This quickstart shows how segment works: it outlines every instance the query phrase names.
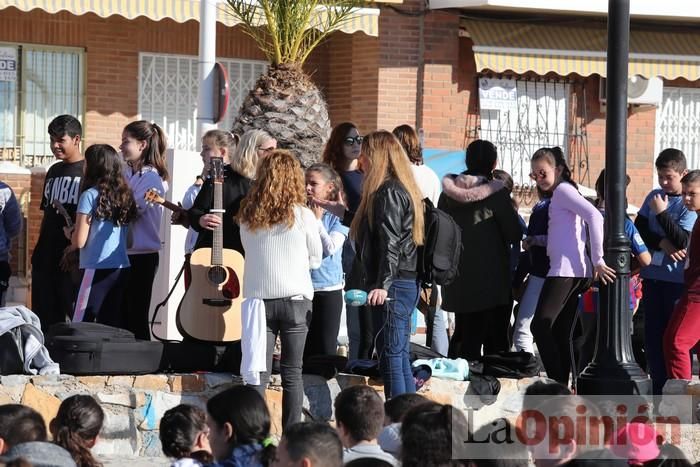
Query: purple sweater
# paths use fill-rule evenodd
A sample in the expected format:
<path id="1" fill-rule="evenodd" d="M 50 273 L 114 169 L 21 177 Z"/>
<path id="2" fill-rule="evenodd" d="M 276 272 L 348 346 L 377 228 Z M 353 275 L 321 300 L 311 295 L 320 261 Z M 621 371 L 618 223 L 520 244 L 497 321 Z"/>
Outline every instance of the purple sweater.
<path id="1" fill-rule="evenodd" d="M 592 277 L 593 272 L 590 261 L 595 265 L 604 264 L 603 257 L 603 218 L 600 212 L 589 202 L 569 183 L 562 182 L 554 190 L 549 209 L 549 221 L 547 247 L 547 253 L 550 259 L 550 269 L 547 277 Z M 587 258 L 585 247 L 586 243 L 586 231 L 584 223 L 588 225 L 590 235 L 591 257 Z"/>

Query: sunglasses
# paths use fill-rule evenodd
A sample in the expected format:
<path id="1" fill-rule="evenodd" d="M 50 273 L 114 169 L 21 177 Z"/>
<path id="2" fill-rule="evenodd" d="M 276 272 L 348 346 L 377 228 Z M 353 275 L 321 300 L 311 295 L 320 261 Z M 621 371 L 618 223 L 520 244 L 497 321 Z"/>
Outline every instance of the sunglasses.
<path id="1" fill-rule="evenodd" d="M 343 143 L 347 146 L 351 146 L 355 144 L 361 145 L 363 141 L 364 137 L 362 136 L 357 136 L 355 137 L 346 137 L 343 141 Z"/>
<path id="2" fill-rule="evenodd" d="M 530 173 L 529 176 L 532 180 L 542 179 L 546 178 L 547 174 L 544 170 L 540 170 L 540 171 L 535 173 L 535 172 Z"/>
<path id="3" fill-rule="evenodd" d="M 277 148 L 273 147 L 263 148 L 259 146 L 258 145 L 257 150 L 262 152 L 264 153 L 268 153 L 276 149 Z"/>

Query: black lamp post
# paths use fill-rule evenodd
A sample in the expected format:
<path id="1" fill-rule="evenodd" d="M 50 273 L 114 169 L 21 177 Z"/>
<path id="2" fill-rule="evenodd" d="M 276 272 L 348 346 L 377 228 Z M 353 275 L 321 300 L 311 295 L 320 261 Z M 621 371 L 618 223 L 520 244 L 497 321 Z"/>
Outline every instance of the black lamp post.
<path id="1" fill-rule="evenodd" d="M 616 271 L 616 280 L 611 284 L 600 288 L 598 312 L 597 343 L 593 360 L 577 378 L 577 393 L 589 395 L 616 395 L 635 394 L 646 395 L 651 393 L 651 381 L 633 358 L 630 332 L 632 315 L 629 308 L 630 244 L 624 233 L 626 177 L 627 93 L 630 17 L 629 12 L 629 0 L 609 0 L 608 17 L 607 92 L 606 136 L 605 223 L 605 262 Z"/>

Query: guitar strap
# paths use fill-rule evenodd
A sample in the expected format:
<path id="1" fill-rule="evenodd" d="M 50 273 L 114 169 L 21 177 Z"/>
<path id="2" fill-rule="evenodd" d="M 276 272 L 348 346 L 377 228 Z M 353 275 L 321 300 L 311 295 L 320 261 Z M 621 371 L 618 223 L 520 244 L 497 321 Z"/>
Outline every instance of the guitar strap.
<path id="1" fill-rule="evenodd" d="M 180 341 L 164 339 L 156 335 L 154 331 L 154 326 L 159 309 L 163 307 L 168 301 L 175 289 L 181 277 L 184 272 L 187 265 L 187 260 L 185 260 L 182 265 L 179 271 L 171 288 L 163 301 L 158 304 L 155 308 L 154 313 L 151 319 L 150 323 L 150 327 L 151 335 L 157 340 L 163 343 L 179 343 Z"/>

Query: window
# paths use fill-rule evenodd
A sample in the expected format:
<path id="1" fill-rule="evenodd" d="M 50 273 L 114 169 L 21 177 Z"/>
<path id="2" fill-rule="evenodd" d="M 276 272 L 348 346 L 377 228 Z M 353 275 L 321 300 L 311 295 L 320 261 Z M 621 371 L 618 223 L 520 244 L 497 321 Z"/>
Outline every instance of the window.
<path id="1" fill-rule="evenodd" d="M 480 109 L 480 128 L 479 137 L 493 142 L 497 147 L 499 156 L 498 167 L 508 172 L 513 178 L 515 185 L 529 185 L 530 159 L 533 153 L 541 147 L 560 146 L 567 155 L 569 143 L 569 105 L 570 85 L 566 83 L 546 81 L 515 80 L 516 102 L 510 109 Z"/>
<path id="2" fill-rule="evenodd" d="M 700 89 L 692 88 L 664 87 L 662 104 L 658 111 L 656 118 L 656 148 L 653 158 L 657 156 L 660 151 L 666 148 L 675 148 L 683 151 L 687 159 L 689 169 L 700 169 Z"/>
<path id="3" fill-rule="evenodd" d="M 140 57 L 139 92 L 139 113 L 142 119 L 156 122 L 163 127 L 167 134 L 171 145 L 176 149 L 195 151 L 199 150 L 199 142 L 195 140 L 197 125 L 197 100 L 199 81 L 196 56 L 186 56 L 142 53 Z M 219 125 L 222 129 L 230 129 L 244 99 L 257 80 L 267 69 L 267 62 L 231 59 L 217 59 L 227 70 L 229 78 L 230 98 L 225 118 Z"/>
<path id="4" fill-rule="evenodd" d="M 0 71 L 0 159 L 12 161 L 20 165 L 29 167 L 42 164 L 53 159 L 49 144 L 49 139 L 46 129 L 51 120 L 61 114 L 72 114 L 82 120 L 84 100 L 84 58 L 83 51 L 78 49 L 2 44 L 0 48 L 0 61 L 4 63 Z"/>

